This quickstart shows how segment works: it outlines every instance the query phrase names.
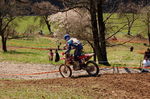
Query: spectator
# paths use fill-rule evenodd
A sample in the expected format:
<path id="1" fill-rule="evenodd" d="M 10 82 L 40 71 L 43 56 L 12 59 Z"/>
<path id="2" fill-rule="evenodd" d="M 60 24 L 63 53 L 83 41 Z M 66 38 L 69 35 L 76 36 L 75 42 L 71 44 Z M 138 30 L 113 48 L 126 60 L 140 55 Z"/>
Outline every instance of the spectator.
<path id="1" fill-rule="evenodd" d="M 134 48 L 132 45 L 130 48 L 130 52 L 133 52 Z"/>
<path id="2" fill-rule="evenodd" d="M 40 29 L 39 34 L 42 35 L 42 30 L 41 31 Z"/>
<path id="3" fill-rule="evenodd" d="M 144 54 L 144 60 L 150 60 L 150 49 L 148 47 L 147 50 Z"/>
<path id="4" fill-rule="evenodd" d="M 58 62 L 60 60 L 60 56 L 59 55 L 58 50 L 55 50 L 55 62 Z"/>
<path id="5" fill-rule="evenodd" d="M 49 61 L 53 61 L 53 58 L 54 54 L 52 50 L 53 49 L 48 50 L 51 52 L 48 53 L 49 57 Z"/>
<path id="6" fill-rule="evenodd" d="M 142 73 L 143 72 L 148 72 L 148 70 L 144 68 L 149 67 L 150 67 L 150 49 L 148 48 L 146 52 L 144 54 L 143 67 Z"/>
<path id="7" fill-rule="evenodd" d="M 59 51 L 60 49 L 61 43 L 59 43 L 58 48 Z"/>

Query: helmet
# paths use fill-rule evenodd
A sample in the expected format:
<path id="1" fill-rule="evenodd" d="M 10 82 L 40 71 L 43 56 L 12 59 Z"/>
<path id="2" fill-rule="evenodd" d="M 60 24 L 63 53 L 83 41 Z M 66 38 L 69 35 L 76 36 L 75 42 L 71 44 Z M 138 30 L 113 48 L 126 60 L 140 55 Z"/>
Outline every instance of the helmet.
<path id="1" fill-rule="evenodd" d="M 66 40 L 70 39 L 70 35 L 69 34 L 65 34 L 64 37 L 65 41 Z"/>

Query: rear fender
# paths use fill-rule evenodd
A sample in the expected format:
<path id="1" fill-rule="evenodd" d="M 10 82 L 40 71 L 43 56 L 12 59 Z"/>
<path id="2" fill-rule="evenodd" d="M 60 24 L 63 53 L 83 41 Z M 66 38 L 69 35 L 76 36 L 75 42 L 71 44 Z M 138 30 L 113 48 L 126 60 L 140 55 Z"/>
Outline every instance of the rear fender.
<path id="1" fill-rule="evenodd" d="M 92 54 L 85 54 L 79 57 L 79 59 L 85 59 L 87 61 L 93 57 L 94 55 L 94 53 L 90 53 Z"/>

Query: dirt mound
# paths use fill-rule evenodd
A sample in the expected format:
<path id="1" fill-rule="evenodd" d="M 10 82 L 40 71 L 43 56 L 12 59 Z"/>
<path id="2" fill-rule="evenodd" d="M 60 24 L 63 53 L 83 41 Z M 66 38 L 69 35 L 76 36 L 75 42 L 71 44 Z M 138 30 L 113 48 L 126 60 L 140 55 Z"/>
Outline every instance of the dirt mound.
<path id="1" fill-rule="evenodd" d="M 147 73 L 143 74 L 112 74 L 114 75 L 109 74 L 105 74 L 99 77 L 95 77 L 79 76 L 75 78 L 64 78 L 52 79 L 34 80 L 21 81 L 17 82 L 13 81 L 8 82 L 10 81 L 4 82 L 11 84 L 17 84 L 35 85 L 45 86 L 46 85 L 58 86 L 65 88 L 70 88 L 75 91 L 80 93 L 82 96 L 82 94 L 84 95 L 93 97 L 93 99 L 106 98 L 112 98 L 131 99 L 149 99 L 150 97 L 149 93 L 150 91 L 150 75 L 149 73 L 145 74 Z M 53 90 L 56 92 L 60 89 L 53 89 L 53 88 L 49 90 Z M 0 83 L 2 82 L 1 80 Z"/>
<path id="2" fill-rule="evenodd" d="M 142 99 L 149 99 L 150 97 L 150 73 L 139 73 L 135 70 L 133 71 L 138 73 L 112 74 L 112 70 L 104 72 L 105 71 L 101 71 L 102 75 L 98 77 L 90 77 L 85 73 L 80 74 L 80 73 L 72 78 L 59 78 L 61 77 L 59 73 L 46 74 L 38 75 L 2 75 L 5 74 L 31 74 L 35 74 L 39 72 L 44 72 L 49 71 L 58 70 L 58 67 L 55 67 L 51 65 L 45 64 L 17 64 L 6 62 L 1 62 L 0 65 L 0 74 L 1 72 L 0 78 L 9 79 L 33 79 L 31 80 L 0 80 L 0 83 L 12 86 L 16 86 L 17 85 L 22 86 L 26 85 L 27 86 L 32 86 L 30 85 L 37 86 L 43 88 L 43 87 L 47 88 L 47 85 L 54 86 L 60 86 L 55 88 L 51 87 L 47 90 L 51 90 L 55 92 L 60 91 L 61 88 L 70 89 L 76 92 L 78 92 L 79 95 L 83 95 L 93 97 L 93 99 L 106 98 L 112 98 L 116 99 L 117 98 Z M 119 72 L 123 73 L 123 70 Z M 54 78 L 56 79 L 51 79 Z"/>

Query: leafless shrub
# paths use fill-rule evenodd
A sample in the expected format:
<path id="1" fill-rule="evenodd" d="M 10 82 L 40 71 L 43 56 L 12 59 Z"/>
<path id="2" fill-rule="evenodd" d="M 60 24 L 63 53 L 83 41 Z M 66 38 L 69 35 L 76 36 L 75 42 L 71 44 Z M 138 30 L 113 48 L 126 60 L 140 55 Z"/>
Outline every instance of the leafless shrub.
<path id="1" fill-rule="evenodd" d="M 27 29 L 26 29 L 25 33 L 23 33 L 24 38 L 25 37 L 32 38 L 39 33 L 37 33 L 37 29 L 40 27 L 33 25 L 28 25 Z"/>
<path id="2" fill-rule="evenodd" d="M 145 27 L 146 27 L 144 31 L 147 32 L 148 40 L 150 45 L 150 6 L 145 6 L 144 8 L 140 10 L 141 12 L 142 21 L 145 25 Z"/>
<path id="3" fill-rule="evenodd" d="M 49 17 L 49 20 L 52 22 L 54 22 L 59 25 L 57 26 L 59 27 L 55 32 L 54 34 L 58 36 L 62 36 L 64 34 L 68 33 L 78 38 L 83 39 L 88 38 L 86 37 L 91 37 L 91 31 L 90 18 L 89 14 L 86 10 L 82 9 L 83 10 L 77 9 L 72 9 L 74 10 L 70 10 L 66 12 L 60 12 L 56 14 Z"/>

